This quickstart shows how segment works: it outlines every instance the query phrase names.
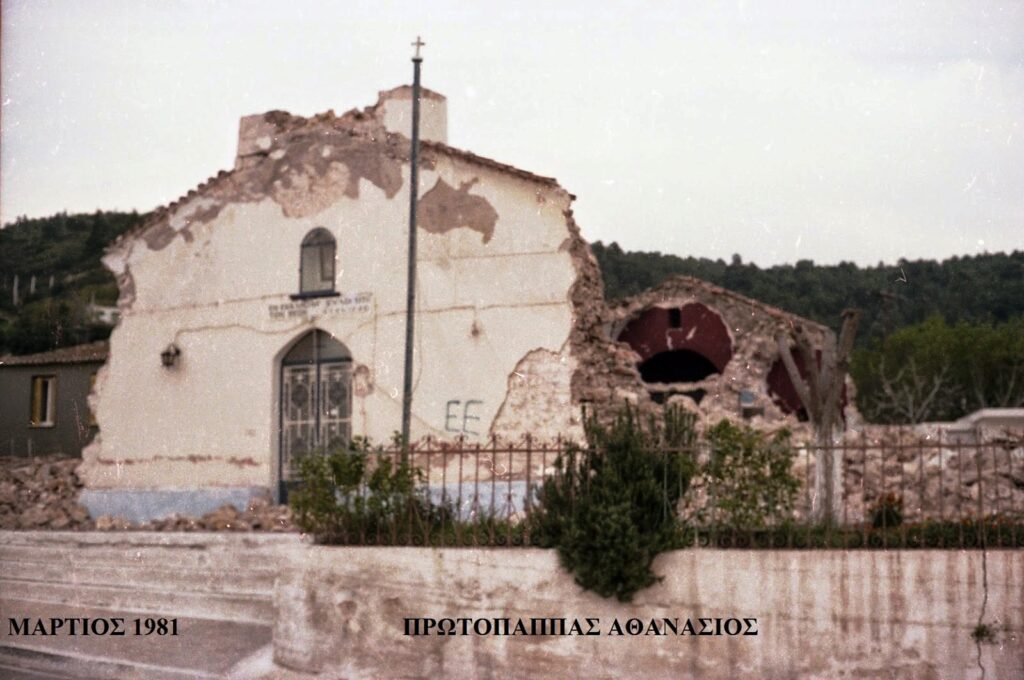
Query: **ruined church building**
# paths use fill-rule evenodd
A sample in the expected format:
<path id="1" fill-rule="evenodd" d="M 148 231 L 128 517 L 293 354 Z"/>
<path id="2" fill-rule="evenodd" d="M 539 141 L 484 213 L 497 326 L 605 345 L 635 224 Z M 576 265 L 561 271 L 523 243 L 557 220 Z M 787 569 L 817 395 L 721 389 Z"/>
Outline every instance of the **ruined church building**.
<path id="1" fill-rule="evenodd" d="M 337 116 L 331 112 L 304 119 L 278 110 L 241 119 L 235 165 L 164 208 L 112 244 L 103 260 L 119 281 L 121 319 L 110 339 L 110 355 L 90 398 L 101 432 L 83 454 L 81 501 L 93 513 L 145 518 L 174 512 L 195 514 L 279 488 L 295 475 L 294 462 L 303 453 L 363 436 L 387 444 L 401 420 L 412 89 L 405 86 L 381 93 L 376 105 Z M 627 400 L 647 406 L 682 397 L 690 407 L 780 420 L 801 410 L 771 341 L 774 330 L 792 316 L 697 280 L 681 277 L 610 308 L 605 305 L 598 266 L 573 219 L 570 195 L 556 181 L 447 146 L 446 98 L 424 89 L 421 110 L 419 233 L 412 438 L 580 437 L 583 404 L 604 407 Z"/>

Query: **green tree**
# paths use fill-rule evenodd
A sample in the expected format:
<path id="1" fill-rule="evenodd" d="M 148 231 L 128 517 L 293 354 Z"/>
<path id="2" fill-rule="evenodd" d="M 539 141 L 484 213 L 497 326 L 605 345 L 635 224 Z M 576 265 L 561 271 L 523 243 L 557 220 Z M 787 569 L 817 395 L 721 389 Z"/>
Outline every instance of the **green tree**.
<path id="1" fill-rule="evenodd" d="M 972 326 L 963 322 L 957 325 L 958 345 L 958 356 L 969 358 L 959 364 L 966 403 L 969 409 L 992 407 L 1024 407 L 1024 317 L 1004 324 L 994 325 L 983 324 Z"/>
<path id="2" fill-rule="evenodd" d="M 299 461 L 300 483 L 289 498 L 297 526 L 313 535 L 318 542 L 340 544 L 357 543 L 367 536 L 400 537 L 402 543 L 412 543 L 412 531 L 426 523 L 435 523 L 443 519 L 440 513 L 446 509 L 431 507 L 424 488 L 422 475 L 406 462 L 389 457 L 379 448 L 375 450 L 367 439 L 357 438 L 347 446 L 303 456 Z"/>
<path id="3" fill-rule="evenodd" d="M 876 339 L 870 347 L 855 352 L 851 373 L 857 386 L 857 403 L 863 414 L 871 420 L 882 423 L 911 423 L 954 420 L 975 410 L 988 407 L 1012 407 L 1024 405 L 1024 318 L 998 324 L 960 322 L 954 325 L 936 315 L 919 324 L 900 329 L 883 340 Z"/>
<path id="4" fill-rule="evenodd" d="M 714 517 L 703 516 L 702 520 L 742 529 L 755 529 L 778 525 L 789 518 L 799 486 L 798 480 L 792 473 L 793 453 L 789 431 L 782 430 L 770 435 L 745 426 L 739 426 L 723 419 L 705 434 L 710 446 L 709 459 L 702 470 L 713 505 Z"/>
<path id="5" fill-rule="evenodd" d="M 106 216 L 100 214 L 94 219 L 90 228 L 89 235 L 85 243 L 85 254 L 91 256 L 101 256 L 102 252 L 110 240 L 111 228 Z"/>

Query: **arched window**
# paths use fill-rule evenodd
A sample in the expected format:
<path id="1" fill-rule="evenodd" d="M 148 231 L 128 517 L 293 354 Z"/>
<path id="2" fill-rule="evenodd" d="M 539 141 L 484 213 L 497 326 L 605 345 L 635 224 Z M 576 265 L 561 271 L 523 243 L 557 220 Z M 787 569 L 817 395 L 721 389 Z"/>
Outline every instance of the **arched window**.
<path id="1" fill-rule="evenodd" d="M 336 242 L 332 235 L 325 229 L 321 227 L 309 232 L 302 241 L 300 263 L 300 294 L 322 294 L 335 292 L 335 266 Z"/>

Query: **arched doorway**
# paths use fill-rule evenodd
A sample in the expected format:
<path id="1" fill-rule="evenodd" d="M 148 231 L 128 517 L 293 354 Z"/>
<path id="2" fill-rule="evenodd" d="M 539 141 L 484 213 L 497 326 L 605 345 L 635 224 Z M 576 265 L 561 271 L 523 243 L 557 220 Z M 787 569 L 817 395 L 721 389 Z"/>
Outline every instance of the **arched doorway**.
<path id="1" fill-rule="evenodd" d="M 298 478 L 298 462 L 304 456 L 347 444 L 351 437 L 351 354 L 345 346 L 323 331 L 316 329 L 302 336 L 282 358 L 280 369 L 280 421 L 279 492 L 282 503 L 286 500 L 288 490 Z"/>

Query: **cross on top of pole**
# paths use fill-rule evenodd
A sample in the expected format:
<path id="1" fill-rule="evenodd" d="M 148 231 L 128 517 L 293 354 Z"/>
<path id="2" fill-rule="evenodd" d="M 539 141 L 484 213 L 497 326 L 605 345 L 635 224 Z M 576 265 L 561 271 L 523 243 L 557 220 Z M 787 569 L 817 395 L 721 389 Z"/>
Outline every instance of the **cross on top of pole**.
<path id="1" fill-rule="evenodd" d="M 421 40 L 420 36 L 418 36 L 415 42 L 410 44 L 415 47 L 415 52 L 414 59 L 421 59 L 420 52 L 420 48 L 427 44 Z"/>

